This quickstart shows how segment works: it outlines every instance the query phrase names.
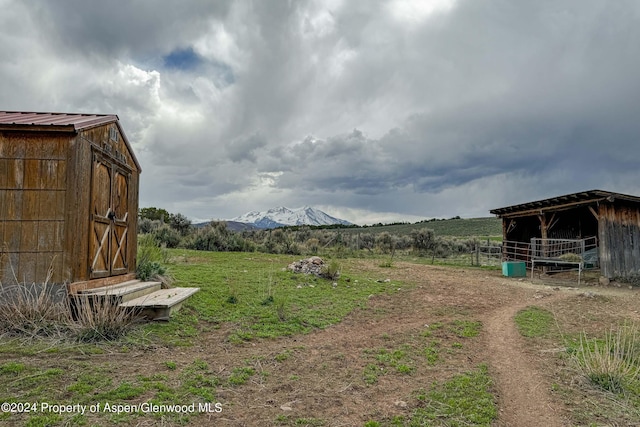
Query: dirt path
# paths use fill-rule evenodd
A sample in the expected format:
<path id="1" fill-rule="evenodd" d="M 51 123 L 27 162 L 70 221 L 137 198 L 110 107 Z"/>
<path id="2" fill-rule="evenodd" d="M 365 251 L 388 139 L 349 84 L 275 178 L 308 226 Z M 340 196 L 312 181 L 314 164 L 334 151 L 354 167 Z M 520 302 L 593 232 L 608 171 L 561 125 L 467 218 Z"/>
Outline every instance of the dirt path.
<path id="1" fill-rule="evenodd" d="M 414 391 L 435 381 L 446 381 L 454 373 L 475 370 L 480 363 L 488 363 L 498 397 L 499 419 L 493 424 L 498 427 L 563 426 L 572 424 L 562 418 L 561 410 L 549 395 L 551 385 L 538 369 L 542 360 L 534 353 L 526 353 L 523 339 L 515 327 L 514 316 L 519 310 L 529 305 L 549 304 L 576 293 L 568 290 L 554 291 L 545 286 L 532 285 L 527 281 L 515 281 L 502 278 L 498 273 L 399 263 L 393 270 L 376 270 L 381 275 L 388 275 L 395 279 L 419 284 L 414 289 L 372 299 L 367 310 L 354 313 L 335 326 L 308 335 L 258 343 L 232 349 L 236 359 L 258 354 L 265 360 L 285 351 L 292 355 L 287 361 L 264 366 L 269 372 L 268 383 L 251 385 L 243 390 L 247 412 L 226 411 L 224 419 L 218 419 L 219 425 L 238 426 L 266 425 L 265 421 L 284 416 L 300 419 L 329 419 L 327 426 L 362 426 L 367 420 L 409 415 L 413 409 L 404 407 Z M 457 319 L 461 317 L 479 319 L 483 325 L 483 332 L 480 339 L 465 341 L 464 349 L 449 357 L 447 366 L 435 365 L 424 378 L 381 374 L 376 385 L 362 386 L 362 373 L 368 363 L 376 362 L 374 358 L 367 359 L 366 353 L 379 348 L 398 348 L 402 343 L 415 342 L 430 323 Z M 220 397 L 235 401 L 236 396 L 224 393 Z M 217 355 L 218 363 L 227 357 Z M 367 266 L 375 271 L 376 266 Z"/>
<path id="2" fill-rule="evenodd" d="M 528 301 L 524 303 L 517 303 L 497 310 L 488 317 L 485 325 L 488 336 L 488 344 L 491 364 L 496 376 L 496 384 L 499 391 L 499 419 L 497 425 L 507 427 L 511 426 L 528 427 L 546 426 L 551 427 L 561 427 L 569 424 L 561 419 L 558 406 L 551 398 L 547 392 L 549 388 L 536 368 L 535 362 L 522 351 L 522 339 L 514 323 L 514 317 L 517 312 L 529 305 Z M 556 300 L 567 296 L 567 294 L 558 292 L 552 298 Z"/>
<path id="3" fill-rule="evenodd" d="M 514 319 L 517 312 L 530 305 L 549 305 L 575 295 L 580 291 L 574 288 L 557 288 L 531 283 L 527 280 L 517 281 L 505 279 L 498 274 L 488 274 L 478 277 L 478 272 L 412 265 L 402 270 L 400 276 L 403 280 L 420 282 L 429 277 L 429 286 L 415 290 L 412 298 L 421 304 L 449 304 L 455 300 L 456 304 L 465 303 L 480 313 L 485 332 L 485 346 L 480 352 L 487 355 L 498 392 L 499 418 L 495 425 L 502 427 L 517 427 L 538 426 L 561 427 L 572 424 L 563 417 L 561 405 L 549 395 L 550 386 L 538 368 L 540 361 L 536 356 L 526 353 L 524 339 L 518 331 Z M 424 320 L 423 311 L 404 311 L 403 325 L 412 325 Z"/>

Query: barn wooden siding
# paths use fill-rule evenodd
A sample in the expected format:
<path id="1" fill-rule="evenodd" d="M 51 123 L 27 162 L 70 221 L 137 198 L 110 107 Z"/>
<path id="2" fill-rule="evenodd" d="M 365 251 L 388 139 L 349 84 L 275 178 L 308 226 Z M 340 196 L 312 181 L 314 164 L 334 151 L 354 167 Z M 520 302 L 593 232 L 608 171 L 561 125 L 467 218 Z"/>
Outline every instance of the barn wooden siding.
<path id="1" fill-rule="evenodd" d="M 105 183 L 95 176 L 94 169 L 98 164 L 110 172 L 117 169 L 125 178 L 112 182 L 112 176 L 107 177 L 113 193 L 120 197 L 114 207 L 118 221 L 113 222 L 126 227 L 126 238 L 122 239 L 122 244 L 116 257 L 110 256 L 117 265 L 113 268 L 114 274 L 134 273 L 136 262 L 139 166 L 117 122 L 113 122 L 77 131 L 71 128 L 53 130 L 0 130 L 0 281 L 3 285 L 45 283 L 50 268 L 52 273 L 48 283 L 65 284 L 106 276 L 112 273 L 97 275 L 90 270 L 102 259 L 91 251 L 105 251 L 95 241 L 100 238 L 92 227 L 98 216 L 92 211 L 93 205 L 104 203 L 106 191 L 102 191 Z"/>
<path id="2" fill-rule="evenodd" d="M 640 208 L 636 205 L 629 205 L 606 203 L 601 203 L 599 209 L 599 230 L 601 275 L 610 279 L 636 276 L 640 276 Z"/>

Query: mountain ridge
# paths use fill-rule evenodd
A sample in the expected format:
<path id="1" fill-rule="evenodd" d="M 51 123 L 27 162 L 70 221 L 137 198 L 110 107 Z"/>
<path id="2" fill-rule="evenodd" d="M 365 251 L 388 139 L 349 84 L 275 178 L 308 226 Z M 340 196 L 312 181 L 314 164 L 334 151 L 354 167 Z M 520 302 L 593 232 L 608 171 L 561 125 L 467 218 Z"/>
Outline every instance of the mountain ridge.
<path id="1" fill-rule="evenodd" d="M 280 206 L 262 212 L 252 211 L 231 219 L 231 221 L 249 224 L 262 229 L 268 229 L 286 226 L 307 225 L 315 226 L 341 224 L 342 225 L 353 225 L 348 221 L 333 217 L 318 209 L 309 206 L 305 206 L 301 208 L 290 209 L 284 206 Z"/>

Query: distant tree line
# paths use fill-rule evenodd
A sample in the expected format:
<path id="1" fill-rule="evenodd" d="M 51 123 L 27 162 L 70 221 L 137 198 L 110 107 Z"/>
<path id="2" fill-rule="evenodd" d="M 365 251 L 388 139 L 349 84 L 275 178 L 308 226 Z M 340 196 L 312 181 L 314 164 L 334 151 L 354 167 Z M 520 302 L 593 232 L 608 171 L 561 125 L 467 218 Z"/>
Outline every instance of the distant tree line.
<path id="1" fill-rule="evenodd" d="M 314 255 L 329 251 L 340 253 L 362 252 L 370 254 L 394 254 L 398 251 L 410 252 L 416 255 L 440 258 L 473 252 L 482 242 L 476 238 L 447 238 L 436 235 L 433 230 L 426 227 L 412 230 L 407 234 L 393 234 L 387 231 L 377 232 L 369 232 L 370 227 L 330 225 L 332 226 L 295 226 L 270 229 L 235 231 L 230 230 L 225 221 L 213 221 L 202 227 L 194 227 L 189 219 L 181 214 L 172 214 L 163 209 L 153 208 L 144 208 L 139 211 L 139 233 L 152 235 L 159 245 L 169 248 L 182 248 L 207 251 L 236 251 L 251 252 L 256 251 L 268 253 L 300 255 Z M 362 228 L 362 232 L 354 232 L 353 228 Z M 344 229 L 350 232 L 340 232 Z"/>

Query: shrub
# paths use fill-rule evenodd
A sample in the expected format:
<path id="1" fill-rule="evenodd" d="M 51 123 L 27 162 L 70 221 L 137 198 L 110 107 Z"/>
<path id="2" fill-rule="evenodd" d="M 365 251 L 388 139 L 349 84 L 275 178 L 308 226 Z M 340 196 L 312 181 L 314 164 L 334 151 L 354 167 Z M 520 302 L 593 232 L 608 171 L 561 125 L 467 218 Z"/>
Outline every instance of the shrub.
<path id="1" fill-rule="evenodd" d="M 574 356 L 576 363 L 583 375 L 595 385 L 605 390 L 617 393 L 623 392 L 627 385 L 631 385 L 638 380 L 640 373 L 640 347 L 638 340 L 637 325 L 624 325 L 616 331 L 612 330 L 605 334 L 605 338 L 601 340 L 594 339 L 589 340 L 583 332 L 580 338 L 580 345 Z"/>
<path id="2" fill-rule="evenodd" d="M 320 246 L 319 240 L 316 238 L 311 238 L 307 240 L 305 246 L 306 244 L 307 249 L 311 254 L 315 255 L 318 253 Z"/>
<path id="3" fill-rule="evenodd" d="M 169 256 L 167 250 L 159 246 L 153 235 L 144 235 L 139 238 L 138 243 L 136 276 L 139 280 L 146 281 L 153 279 L 161 281 L 165 283 L 171 280 L 166 275 L 166 271 L 162 264 L 167 262 Z"/>
<path id="4" fill-rule="evenodd" d="M 1 299 L 5 301 L 0 308 L 0 332 L 11 335 L 32 336 L 50 336 L 57 335 L 64 331 L 69 311 L 66 303 L 55 298 L 51 286 L 46 283 L 41 286 L 16 285 L 10 288 L 5 288 L 0 284 Z"/>
<path id="5" fill-rule="evenodd" d="M 139 218 L 138 225 L 138 229 L 139 233 L 146 234 L 152 233 L 159 228 L 165 223 L 159 220 L 152 220 L 148 218 Z"/>
<path id="6" fill-rule="evenodd" d="M 166 271 L 162 265 L 154 261 L 149 262 L 139 263 L 136 270 L 136 277 L 140 280 L 147 281 L 159 278 L 165 275 Z"/>
<path id="7" fill-rule="evenodd" d="M 153 235 L 158 243 L 168 248 L 177 248 L 181 241 L 181 236 L 180 232 L 170 227 L 165 224 L 158 228 L 153 234 Z"/>
<path id="8" fill-rule="evenodd" d="M 394 252 L 396 247 L 396 243 L 398 239 L 397 236 L 391 234 L 385 231 L 386 232 L 379 233 L 376 237 L 376 243 L 381 252 L 385 254 Z"/>
<path id="9" fill-rule="evenodd" d="M 188 234 L 191 228 L 191 221 L 187 217 L 182 214 L 178 213 L 179 214 L 169 214 L 168 222 L 171 228 L 179 232 L 180 235 L 184 236 Z"/>
<path id="10" fill-rule="evenodd" d="M 118 300 L 106 297 L 100 298 L 95 298 L 75 296 L 75 310 L 76 318 L 74 322 L 70 323 L 72 332 L 79 341 L 86 342 L 111 341 L 119 338 L 123 336 L 132 328 L 136 321 L 135 312 L 127 308 L 118 306 Z"/>

